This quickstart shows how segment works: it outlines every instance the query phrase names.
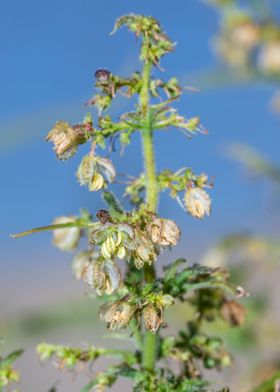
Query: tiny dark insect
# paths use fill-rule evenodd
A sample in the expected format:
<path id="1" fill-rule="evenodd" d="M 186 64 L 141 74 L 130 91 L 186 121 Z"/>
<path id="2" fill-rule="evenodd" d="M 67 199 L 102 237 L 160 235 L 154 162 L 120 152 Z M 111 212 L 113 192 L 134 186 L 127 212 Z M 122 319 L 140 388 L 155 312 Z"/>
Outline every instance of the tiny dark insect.
<path id="1" fill-rule="evenodd" d="M 95 77 L 97 80 L 97 81 L 102 83 L 107 82 L 111 74 L 108 70 L 104 69 L 98 69 L 95 73 Z"/>
<path id="2" fill-rule="evenodd" d="M 108 211 L 103 209 L 102 209 L 97 212 L 96 216 L 99 221 L 104 224 L 108 222 L 111 222 L 111 217 Z"/>

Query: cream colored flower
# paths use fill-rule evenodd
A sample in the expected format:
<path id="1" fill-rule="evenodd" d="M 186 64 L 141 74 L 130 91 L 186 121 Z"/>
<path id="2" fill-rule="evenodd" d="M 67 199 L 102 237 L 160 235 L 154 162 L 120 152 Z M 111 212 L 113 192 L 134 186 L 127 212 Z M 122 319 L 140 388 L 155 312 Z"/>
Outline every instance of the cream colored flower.
<path id="1" fill-rule="evenodd" d="M 260 36 L 260 30 L 259 28 L 256 24 L 248 22 L 246 23 L 239 24 L 232 28 L 230 37 L 233 43 L 247 50 L 251 49 L 258 44 Z"/>
<path id="2" fill-rule="evenodd" d="M 280 75 L 280 41 L 274 41 L 276 42 L 271 42 L 265 45 L 264 45 L 259 54 L 258 61 L 259 68 L 264 72 L 267 73 L 279 73 Z"/>
<path id="3" fill-rule="evenodd" d="M 206 215 L 209 215 L 211 210 L 211 200 L 207 192 L 200 188 L 195 187 L 197 188 L 191 188 L 186 191 L 184 199 L 187 210 L 191 215 L 197 218 L 202 218 Z"/>
<path id="4" fill-rule="evenodd" d="M 77 227 L 68 227 L 64 228 L 56 229 L 53 232 L 53 244 L 60 249 L 64 251 L 71 251 L 75 249 L 78 245 L 81 235 L 81 229 Z M 76 217 L 72 216 L 67 217 L 63 216 L 64 217 L 59 217 L 54 220 L 52 224 L 61 224 L 74 222 L 76 221 Z"/>
<path id="5" fill-rule="evenodd" d="M 152 241 L 155 243 L 163 246 L 176 245 L 180 236 L 180 230 L 176 223 L 174 221 L 166 219 L 156 218 L 148 225 L 148 232 L 150 233 Z"/>

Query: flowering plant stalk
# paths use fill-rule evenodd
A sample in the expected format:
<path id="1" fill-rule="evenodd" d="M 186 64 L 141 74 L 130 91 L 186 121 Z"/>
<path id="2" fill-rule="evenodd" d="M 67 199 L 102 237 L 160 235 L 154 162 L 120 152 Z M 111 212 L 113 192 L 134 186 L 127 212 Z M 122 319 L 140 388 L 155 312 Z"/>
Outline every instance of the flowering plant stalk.
<path id="1" fill-rule="evenodd" d="M 133 391 L 207 391 L 214 390 L 202 376 L 202 367 L 219 369 L 231 363 L 231 356 L 225 349 L 221 339 L 207 334 L 205 325 L 219 317 L 232 325 L 240 325 L 244 319 L 244 308 L 235 301 L 236 297 L 245 295 L 243 289 L 229 284 L 227 273 L 219 269 L 196 265 L 188 266 L 183 258 L 170 263 L 160 275 L 156 267 L 159 253 L 178 244 L 181 231 L 175 222 L 158 214 L 159 193 L 169 189 L 171 197 L 178 201 L 184 210 L 197 219 L 201 219 L 210 214 L 211 201 L 206 189 L 212 186 L 205 174 L 195 174 L 191 168 L 182 168 L 175 172 L 168 170 L 157 172 L 154 149 L 154 134 L 175 127 L 188 136 L 206 132 L 198 117 L 185 118 L 171 105 L 179 99 L 183 90 L 176 77 L 167 81 L 153 77 L 153 68 L 161 70 L 160 61 L 165 54 L 174 51 L 174 43 L 169 39 L 155 18 L 131 14 L 119 18 L 116 22 L 114 32 L 123 25 L 141 39 L 140 59 L 143 63 L 142 73 L 135 72 L 129 77 L 120 77 L 105 69 L 100 69 L 95 72 L 97 93 L 88 101 L 88 105 L 97 108 L 97 120 L 88 113 L 81 124 L 71 125 L 64 121 L 58 121 L 48 135 L 47 140 L 53 143 L 55 152 L 59 160 L 70 159 L 76 152 L 80 144 L 89 143 L 89 154 L 83 157 L 77 172 L 78 182 L 93 192 L 101 191 L 108 208 L 96 211 L 96 220 L 88 211 L 82 211 L 80 216 L 57 217 L 52 225 L 30 230 L 13 236 L 18 237 L 45 230 L 53 230 L 53 244 L 63 251 L 73 251 L 77 249 L 81 236 L 87 236 L 88 248 L 75 254 L 72 266 L 75 277 L 84 281 L 105 301 L 100 308 L 100 317 L 112 331 L 130 328 L 136 347 L 136 351 L 104 349 L 91 346 L 86 350 L 43 343 L 36 347 L 41 360 L 52 358 L 62 367 L 72 369 L 79 363 L 88 364 L 103 356 L 120 358 L 119 364 L 112 365 L 102 373 L 93 374 L 91 380 L 83 391 L 102 391 L 114 384 L 118 377 L 128 377 L 134 381 Z M 130 143 L 132 135 L 137 132 L 141 133 L 145 171 L 136 178 L 129 178 L 125 193 L 134 208 L 127 211 L 107 187 L 119 177 L 111 160 L 98 154 L 98 149 L 104 149 L 118 138 L 122 149 Z M 195 315 L 189 318 L 185 327 L 176 337 L 161 333 L 167 326 L 165 319 L 165 310 L 176 302 L 186 302 L 194 309 Z M 118 93 L 128 98 L 138 97 L 134 111 L 125 113 L 116 121 L 106 113 Z M 168 366 L 162 367 L 157 364 L 164 359 Z M 120 270 L 120 262 L 123 266 L 124 272 Z M 171 361 L 180 366 L 171 366 Z"/>

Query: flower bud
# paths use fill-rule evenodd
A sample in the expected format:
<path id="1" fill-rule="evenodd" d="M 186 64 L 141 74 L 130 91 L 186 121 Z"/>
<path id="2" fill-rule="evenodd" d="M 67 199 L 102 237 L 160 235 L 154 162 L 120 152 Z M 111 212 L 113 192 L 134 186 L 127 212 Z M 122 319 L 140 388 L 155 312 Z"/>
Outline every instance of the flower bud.
<path id="1" fill-rule="evenodd" d="M 135 307 L 130 304 L 124 300 L 120 300 L 115 302 L 112 301 L 104 304 L 100 307 L 99 315 L 101 320 L 106 322 L 110 330 L 117 330 L 122 329 L 127 327 L 135 311 Z"/>
<path id="2" fill-rule="evenodd" d="M 104 178 L 101 174 L 97 173 L 95 173 L 92 178 L 91 183 L 89 185 L 89 191 L 98 191 L 103 188 L 105 183 Z"/>
<path id="3" fill-rule="evenodd" d="M 46 140 L 54 143 L 54 150 L 59 160 L 66 160 L 73 156 L 77 149 L 78 145 L 84 143 L 87 139 L 87 138 L 83 130 L 80 126 L 73 127 L 65 121 L 60 121 L 56 123 L 55 127 L 51 130 L 47 136 Z"/>
<path id="4" fill-rule="evenodd" d="M 280 74 L 280 41 L 276 41 L 267 44 L 262 48 L 259 54 L 258 63 L 259 67 L 263 72 L 267 73 L 276 74 L 276 73 Z"/>
<path id="5" fill-rule="evenodd" d="M 77 175 L 78 180 L 81 185 L 87 185 L 90 191 L 97 191 L 105 186 L 105 177 L 111 183 L 114 179 L 116 174 L 112 162 L 107 159 L 99 157 L 96 157 L 92 155 L 84 156 L 79 167 L 76 175 Z"/>
<path id="6" fill-rule="evenodd" d="M 197 188 L 191 188 L 186 191 L 184 199 L 185 199 L 185 204 L 188 211 L 191 215 L 197 218 L 202 218 L 206 215 L 209 215 L 211 210 L 211 201 L 209 196 L 206 191 L 200 188 L 195 187 Z"/>
<path id="7" fill-rule="evenodd" d="M 221 314 L 225 321 L 229 323 L 230 325 L 235 326 L 239 326 L 243 324 L 244 324 L 246 311 L 244 307 L 238 303 L 234 301 L 230 300 L 232 301 L 225 301 L 221 308 Z"/>
<path id="8" fill-rule="evenodd" d="M 173 305 L 175 301 L 173 297 L 172 296 L 168 294 L 164 294 L 160 299 L 160 305 L 163 307 L 167 307 Z"/>
<path id="9" fill-rule="evenodd" d="M 53 232 L 53 244 L 60 249 L 64 251 L 71 251 L 75 249 L 78 245 L 81 235 L 81 229 L 77 227 L 66 227 L 68 228 L 55 229 Z M 76 221 L 76 217 L 72 216 L 66 217 L 62 216 L 64 217 L 59 217 L 54 220 L 52 224 L 61 224 L 74 222 Z"/>
<path id="10" fill-rule="evenodd" d="M 106 259 L 111 259 L 114 254 L 117 247 L 117 244 L 113 235 L 109 235 L 103 243 L 101 247 L 101 255 Z"/>
<path id="11" fill-rule="evenodd" d="M 154 333 L 157 331 L 162 323 L 162 317 L 160 316 L 158 311 L 153 305 L 149 304 L 148 305 L 147 304 L 143 310 L 143 313 L 144 321 L 146 329 Z"/>
<path id="12" fill-rule="evenodd" d="M 93 288 L 95 289 L 98 295 L 111 295 L 114 291 L 118 289 L 120 282 L 120 272 L 117 266 L 112 261 L 108 260 L 102 261 L 104 260 L 97 260 L 94 262 L 88 262 L 85 266 L 82 275 L 83 280 Z"/>
<path id="13" fill-rule="evenodd" d="M 180 230 L 177 225 L 176 223 L 171 220 L 166 219 L 156 218 L 148 225 L 148 230 L 151 236 L 152 241 L 155 243 L 163 246 L 176 245 L 180 236 Z"/>

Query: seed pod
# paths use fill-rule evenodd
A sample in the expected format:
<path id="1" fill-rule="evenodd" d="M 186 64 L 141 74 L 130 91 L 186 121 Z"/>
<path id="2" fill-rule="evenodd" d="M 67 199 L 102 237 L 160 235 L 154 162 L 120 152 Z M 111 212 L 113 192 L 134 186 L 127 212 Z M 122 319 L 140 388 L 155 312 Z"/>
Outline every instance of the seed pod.
<path id="1" fill-rule="evenodd" d="M 127 327 L 135 311 L 135 307 L 128 303 L 127 300 L 120 300 L 113 302 L 113 301 L 106 303 L 101 306 L 99 311 L 100 319 L 106 322 L 110 330 L 117 330 L 122 329 Z"/>
<path id="2" fill-rule="evenodd" d="M 49 133 L 47 136 L 46 140 L 54 143 L 54 150 L 59 160 L 66 160 L 73 156 L 75 153 L 79 144 L 85 143 L 87 138 L 83 130 L 80 126 L 73 127 L 68 123 L 64 121 L 59 121 Z"/>
<path id="3" fill-rule="evenodd" d="M 195 187 L 197 188 L 191 188 L 186 191 L 185 196 L 184 198 L 186 207 L 189 213 L 193 216 L 197 218 L 202 218 L 206 215 L 209 215 L 211 210 L 211 201 L 209 196 L 206 191 L 200 188 Z"/>
<path id="4" fill-rule="evenodd" d="M 157 331 L 162 323 L 162 317 L 158 314 L 159 312 L 153 305 L 149 304 L 145 306 L 145 307 L 143 310 L 143 315 L 146 329 L 154 333 Z"/>
<path id="5" fill-rule="evenodd" d="M 53 244 L 60 249 L 64 251 L 71 251 L 75 249 L 78 245 L 81 235 L 81 229 L 77 227 L 66 227 L 68 228 L 55 229 L 53 232 Z M 74 222 L 76 221 L 76 217 L 72 216 L 66 217 L 62 216 L 64 217 L 59 217 L 54 220 L 52 224 L 61 224 Z"/>
<path id="6" fill-rule="evenodd" d="M 166 219 L 156 218 L 148 225 L 148 231 L 150 234 L 153 242 L 163 246 L 176 245 L 180 236 L 180 230 L 177 225 L 176 223 L 171 220 Z"/>
<path id="7" fill-rule="evenodd" d="M 230 325 L 234 326 L 238 326 L 244 324 L 246 312 L 245 308 L 243 306 L 236 302 L 231 300 L 232 301 L 225 301 L 221 308 L 221 314 L 225 321 L 229 323 Z"/>

